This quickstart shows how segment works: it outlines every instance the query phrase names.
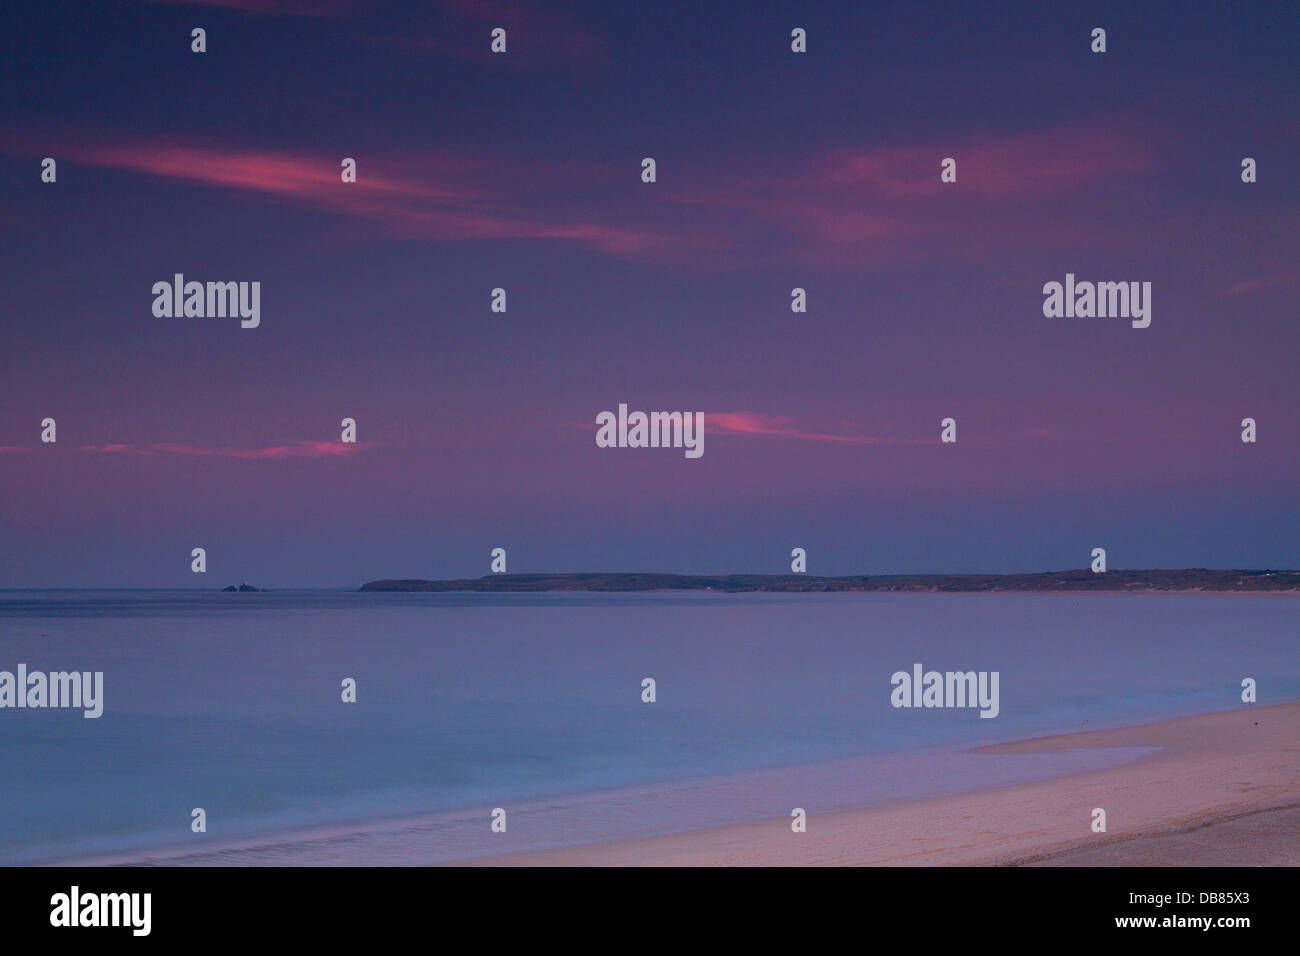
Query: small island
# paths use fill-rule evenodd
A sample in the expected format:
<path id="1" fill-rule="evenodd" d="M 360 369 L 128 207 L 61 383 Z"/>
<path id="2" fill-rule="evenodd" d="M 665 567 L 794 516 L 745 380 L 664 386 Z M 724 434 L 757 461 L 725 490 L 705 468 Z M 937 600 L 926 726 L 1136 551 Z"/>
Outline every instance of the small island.
<path id="1" fill-rule="evenodd" d="M 623 592 L 645 591 L 792 592 L 1156 592 L 1161 591 L 1256 592 L 1300 591 L 1300 571 L 1183 569 L 1179 570 L 1110 570 L 1096 574 L 1088 568 L 1053 572 L 1000 574 L 877 575 L 871 576 L 822 577 L 803 574 L 774 574 L 687 575 L 656 573 L 619 573 L 491 574 L 480 578 L 443 580 L 387 579 L 368 582 L 359 590 L 373 592 L 555 592 L 568 591 Z"/>
<path id="2" fill-rule="evenodd" d="M 222 588 L 223 592 L 260 592 L 264 590 L 253 586 L 245 582 L 236 587 L 232 585 Z"/>

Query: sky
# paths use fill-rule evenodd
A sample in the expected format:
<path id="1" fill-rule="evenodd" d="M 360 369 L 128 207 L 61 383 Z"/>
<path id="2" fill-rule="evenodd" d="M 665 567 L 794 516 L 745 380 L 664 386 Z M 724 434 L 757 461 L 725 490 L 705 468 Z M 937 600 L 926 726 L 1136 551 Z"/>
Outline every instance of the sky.
<path id="1" fill-rule="evenodd" d="M 489 0 L 217 0 L 78 4 L 6 3 L 0 71 L 0 587 L 352 586 L 383 577 L 479 577 L 502 546 L 511 571 L 789 572 L 791 548 L 806 548 L 810 574 L 1038 571 L 1086 567 L 1101 546 L 1111 567 L 1300 568 L 1300 121 L 1296 5 L 1075 4 L 777 3 L 624 4 Z M 152 286 L 180 272 L 190 281 L 260 281 L 261 325 L 244 330 L 237 319 L 154 316 Z M 706 451 L 596 447 L 596 414 L 618 408 L 704 412 Z M 1080 281 L 1151 282 L 1151 319 L 1044 317 L 1042 287 L 1070 272 Z M 191 573 L 192 548 L 207 550 L 207 574 Z M 1242 418 L 1257 420 L 1257 442 L 1241 442 Z M 506 29 L 506 53 L 489 51 L 493 28 Z M 793 28 L 807 30 L 807 53 L 791 52 Z M 1257 160 L 1257 182 L 1242 183 L 1242 158 Z M 357 421 L 357 443 L 340 442 L 345 417 Z M 793 288 L 807 290 L 807 312 L 791 312 Z M 342 182 L 342 158 L 357 160 L 357 182 Z M 957 421 L 957 442 L 939 441 L 945 417 Z M 1093 28 L 1106 29 L 1106 53 L 1091 53 Z M 956 183 L 939 181 L 945 157 L 956 159 Z M 206 53 L 191 52 L 192 28 L 206 30 Z M 56 182 L 41 182 L 42 158 L 56 159 Z M 506 289 L 507 312 L 491 311 L 492 289 Z M 57 442 L 40 441 L 44 418 L 56 419 Z M 656 159 L 656 182 L 642 182 L 643 158 Z"/>

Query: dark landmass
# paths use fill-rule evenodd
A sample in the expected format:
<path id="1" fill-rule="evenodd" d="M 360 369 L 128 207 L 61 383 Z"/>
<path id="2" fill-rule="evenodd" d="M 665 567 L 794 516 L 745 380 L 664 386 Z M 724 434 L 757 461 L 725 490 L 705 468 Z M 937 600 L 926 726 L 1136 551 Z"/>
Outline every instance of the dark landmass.
<path id="1" fill-rule="evenodd" d="M 222 589 L 225 592 L 259 592 L 263 590 L 243 582 L 237 589 L 235 586 L 228 586 Z"/>
<path id="2" fill-rule="evenodd" d="M 1300 571 L 1187 569 L 1181 570 L 1109 570 L 1100 574 L 1084 569 L 1022 574 L 884 575 L 878 576 L 820 577 L 803 574 L 764 575 L 748 574 L 706 576 L 646 573 L 494 574 L 475 579 L 443 580 L 378 580 L 363 584 L 361 591 L 418 592 L 514 592 L 587 591 L 618 592 L 661 590 L 687 591 L 754 592 L 1045 592 L 1078 591 L 1101 592 L 1184 591 L 1252 592 L 1300 590 Z"/>

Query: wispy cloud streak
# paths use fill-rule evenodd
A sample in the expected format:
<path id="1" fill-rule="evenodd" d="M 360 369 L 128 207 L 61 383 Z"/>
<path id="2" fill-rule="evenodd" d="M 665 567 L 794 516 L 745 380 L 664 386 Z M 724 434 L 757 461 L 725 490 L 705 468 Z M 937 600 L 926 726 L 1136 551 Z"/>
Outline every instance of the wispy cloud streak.
<path id="1" fill-rule="evenodd" d="M 244 459 L 329 458 L 346 457 L 367 446 L 359 443 L 297 441 L 291 444 L 254 448 L 241 448 L 198 446 L 174 443 L 129 444 L 123 443 L 83 446 L 83 449 L 108 454 L 124 454 L 148 456 L 159 456 L 166 455 Z"/>
<path id="2" fill-rule="evenodd" d="M 605 40 L 563 9 L 519 0 L 443 0 L 435 6 L 439 19 L 419 24 L 402 34 L 366 37 L 369 41 L 416 52 L 509 69 L 549 68 L 559 66 L 571 69 L 590 69 L 609 63 L 608 46 Z M 489 41 L 491 29 L 506 29 L 508 55 L 491 53 Z"/>
<path id="3" fill-rule="evenodd" d="M 54 145 L 75 162 L 289 201 L 329 213 L 373 221 L 400 237 L 439 240 L 566 240 L 589 245 L 611 255 L 654 260 L 698 251 L 716 244 L 706 231 L 614 220 L 590 190 L 564 203 L 554 197 L 613 180 L 617 174 L 600 166 L 575 164 L 558 165 L 481 155 L 433 153 L 357 157 L 358 174 L 356 183 L 342 183 L 340 157 L 145 139 L 124 139 L 85 132 L 74 135 L 0 137 L 0 143 L 8 150 L 44 156 Z"/>
<path id="4" fill-rule="evenodd" d="M 325 18 L 330 19 L 341 18 L 356 12 L 361 5 L 357 0 L 145 0 L 149 4 L 161 6 L 193 6 L 218 8 L 259 15 Z"/>
<path id="5" fill-rule="evenodd" d="M 890 147 L 864 150 L 836 149 L 805 159 L 790 159 L 769 164 L 731 163 L 696 178 L 702 182 L 669 193 L 675 202 L 730 211 L 749 220 L 733 227 L 733 235 L 771 230 L 780 235 L 798 234 L 806 258 L 822 264 L 852 265 L 866 259 L 887 260 L 919 251 L 969 253 L 1051 237 L 1075 242 L 1109 234 L 1088 221 L 1087 210 L 1072 206 L 1069 200 L 1097 182 L 1133 176 L 1156 166 L 1156 151 L 1149 132 L 1144 136 L 1128 117 L 1108 118 L 1007 135 L 980 135 L 927 146 Z M 945 183 L 940 180 L 941 159 L 956 159 L 957 182 Z M 753 171 L 737 176 L 737 169 Z"/>
<path id="6" fill-rule="evenodd" d="M 819 442 L 871 445 L 931 444 L 932 442 L 916 439 L 903 439 L 848 432 L 831 432 L 814 430 L 801 426 L 792 417 L 772 416 L 743 412 L 712 412 L 705 414 L 705 425 L 707 430 L 715 434 L 774 437 Z"/>
<path id="7" fill-rule="evenodd" d="M 1257 291 L 1263 289 L 1291 285 L 1295 284 L 1300 281 L 1300 277 L 1293 275 L 1271 275 L 1254 279 L 1241 281 L 1224 290 L 1220 293 L 1221 297 L 1233 296 Z"/>

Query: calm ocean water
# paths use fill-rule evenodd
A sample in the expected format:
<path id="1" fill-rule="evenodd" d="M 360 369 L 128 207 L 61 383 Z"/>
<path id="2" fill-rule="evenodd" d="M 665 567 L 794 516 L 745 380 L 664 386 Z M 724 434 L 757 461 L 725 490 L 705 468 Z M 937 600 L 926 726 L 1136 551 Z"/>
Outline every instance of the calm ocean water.
<path id="1" fill-rule="evenodd" d="M 1237 707 L 1243 676 L 1258 680 L 1261 704 L 1300 699 L 1300 599 L 1190 595 L 1050 595 L 374 594 L 338 591 L 288 591 L 252 594 L 164 591 L 0 592 L 0 669 L 104 671 L 104 715 L 87 721 L 78 710 L 0 710 L 0 862 L 14 863 L 396 816 L 551 801 L 624 788 L 642 794 L 641 810 L 604 820 L 601 837 L 665 831 L 781 813 L 815 782 L 825 807 L 844 807 L 1062 772 L 1059 759 L 950 756 L 955 747 Z M 928 669 L 1000 671 L 1000 717 L 981 720 L 974 709 L 893 709 L 889 676 L 916 662 Z M 773 795 L 771 808 L 743 795 L 675 813 L 673 800 L 652 797 L 686 781 L 747 775 Z M 845 774 L 829 761 L 874 755 L 882 772 Z M 208 834 L 190 834 L 190 809 L 207 810 Z M 357 680 L 358 703 L 340 702 L 340 681 Z M 641 679 L 657 680 L 657 703 L 641 703 Z"/>

